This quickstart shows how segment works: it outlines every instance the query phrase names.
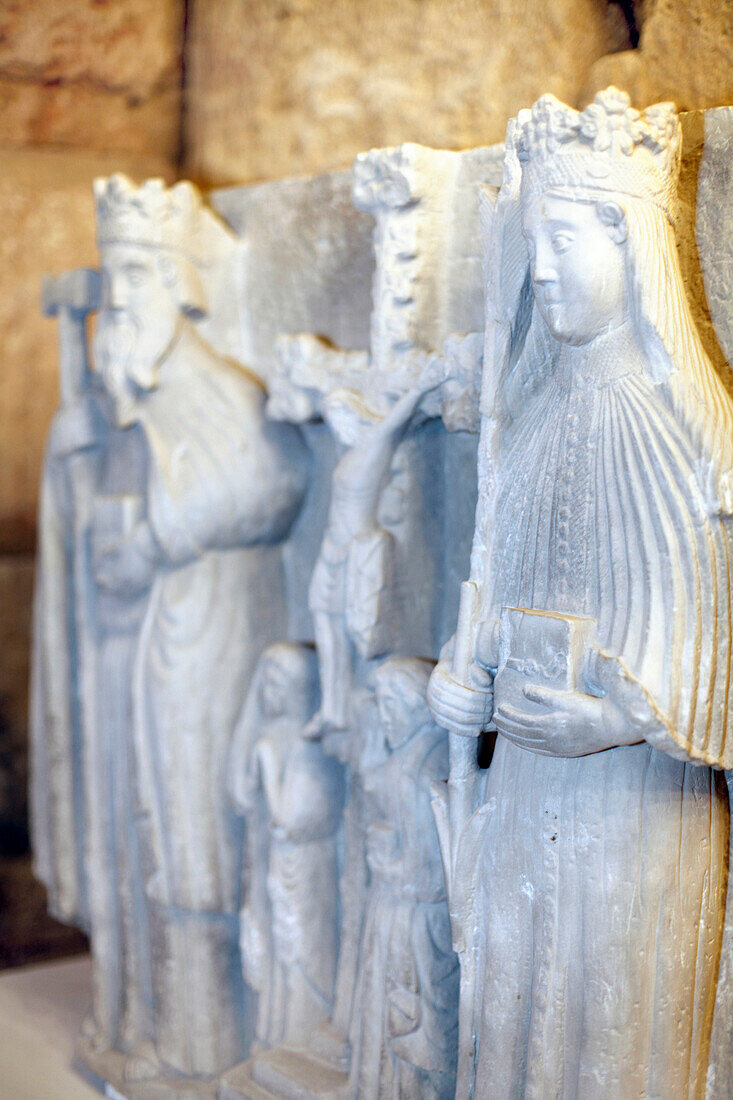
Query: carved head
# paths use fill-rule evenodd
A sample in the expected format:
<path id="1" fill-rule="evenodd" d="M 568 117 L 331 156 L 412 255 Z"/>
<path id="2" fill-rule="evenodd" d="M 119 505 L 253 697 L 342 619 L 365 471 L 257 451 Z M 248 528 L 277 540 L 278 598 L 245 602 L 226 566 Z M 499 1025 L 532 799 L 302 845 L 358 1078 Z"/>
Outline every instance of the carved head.
<path id="1" fill-rule="evenodd" d="M 529 110 L 520 112 L 511 134 L 509 157 L 515 154 L 521 174 L 520 193 L 523 231 L 529 251 L 531 278 L 538 308 L 555 340 L 582 345 L 626 320 L 631 312 L 629 269 L 629 211 L 638 204 L 653 208 L 662 220 L 673 222 L 680 154 L 680 130 L 673 104 L 659 104 L 642 114 L 631 107 L 628 95 L 610 87 L 582 112 L 574 111 L 551 96 L 544 96 Z"/>
<path id="2" fill-rule="evenodd" d="M 579 113 L 550 95 L 542 96 L 531 108 L 520 111 L 512 131 L 512 141 L 521 170 L 521 195 L 523 203 L 534 196 L 557 192 L 569 198 L 599 201 L 624 195 L 656 205 L 670 221 L 674 220 L 677 184 L 680 164 L 681 132 L 673 103 L 657 103 L 642 113 L 632 108 L 628 94 L 612 87 L 596 94 L 595 101 Z"/>
<path id="3" fill-rule="evenodd" d="M 301 724 L 307 722 L 315 709 L 317 688 L 317 665 L 315 653 L 311 647 L 296 643 L 282 642 L 269 646 L 262 655 L 258 669 L 259 703 L 263 719 L 270 721 L 281 718 L 290 718 Z"/>
<path id="4" fill-rule="evenodd" d="M 161 180 L 150 180 L 138 188 L 120 174 L 95 182 L 97 225 L 101 262 L 103 300 L 95 343 L 97 362 L 107 388 L 116 403 L 118 419 L 124 423 L 132 419 L 136 394 L 156 386 L 158 364 L 172 343 L 183 316 L 199 318 L 205 315 L 206 307 L 202 282 L 197 266 L 202 252 L 201 198 L 192 186 L 184 182 L 166 190 Z"/>
<path id="5" fill-rule="evenodd" d="M 386 660 L 377 668 L 374 677 L 377 704 L 381 726 L 390 748 L 396 748 L 422 730 L 434 725 L 426 700 L 428 684 L 433 667 L 433 662 L 417 658 L 394 657 Z"/>
<path id="6" fill-rule="evenodd" d="M 717 501 L 733 508 L 733 407 L 702 344 L 686 297 L 674 232 L 682 134 L 673 104 L 661 103 L 636 112 L 626 94 L 610 87 L 581 113 L 546 95 L 508 124 L 502 189 L 508 226 L 502 245 L 501 292 L 507 298 L 496 306 L 516 312 L 511 353 L 500 369 L 505 372 L 504 407 L 511 419 L 551 373 L 560 343 L 584 344 L 612 328 L 622 319 L 632 322 L 645 373 L 656 383 L 667 385 L 673 409 L 702 447 L 704 460 L 711 463 Z M 526 269 L 517 243 L 520 214 L 533 292 L 530 303 L 522 283 Z"/>
<path id="7" fill-rule="evenodd" d="M 581 345 L 623 323 L 629 312 L 625 256 L 622 246 L 626 239 L 625 219 L 622 209 L 613 202 L 595 203 L 578 202 L 550 194 L 531 197 L 523 206 L 522 225 L 529 252 L 532 283 L 537 306 L 553 337 L 560 342 Z"/>

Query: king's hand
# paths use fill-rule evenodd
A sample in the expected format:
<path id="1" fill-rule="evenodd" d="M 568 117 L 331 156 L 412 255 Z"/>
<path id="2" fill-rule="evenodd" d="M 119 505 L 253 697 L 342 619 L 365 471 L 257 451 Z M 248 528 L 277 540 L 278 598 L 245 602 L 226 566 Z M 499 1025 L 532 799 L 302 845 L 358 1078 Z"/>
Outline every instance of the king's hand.
<path id="1" fill-rule="evenodd" d="M 94 568 L 97 584 L 102 588 L 117 595 L 133 597 L 141 594 L 151 586 L 155 577 L 157 557 L 157 549 L 150 525 L 146 522 L 141 522 L 131 535 L 115 543 L 102 548 L 95 556 Z"/>

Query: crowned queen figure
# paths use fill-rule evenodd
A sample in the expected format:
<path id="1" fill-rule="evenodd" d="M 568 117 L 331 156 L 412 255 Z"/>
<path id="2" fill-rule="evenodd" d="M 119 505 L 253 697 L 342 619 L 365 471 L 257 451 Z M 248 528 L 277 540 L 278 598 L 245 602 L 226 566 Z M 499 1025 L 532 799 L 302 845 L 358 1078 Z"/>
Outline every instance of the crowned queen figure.
<path id="1" fill-rule="evenodd" d="M 731 725 L 731 476 L 733 408 L 696 332 L 682 282 L 673 229 L 680 154 L 680 126 L 671 103 L 634 111 L 626 95 L 610 87 L 580 114 L 547 95 L 509 123 L 504 178 L 494 222 L 501 296 L 496 316 L 508 318 L 504 357 L 495 363 L 492 393 L 484 385 L 485 430 L 472 578 L 478 595 L 470 625 L 472 663 L 463 681 L 444 660 L 431 679 L 430 700 L 436 718 L 456 735 L 497 730 L 495 752 L 467 821 L 475 845 L 473 911 L 475 981 L 465 985 L 459 1095 L 620 1100 L 645 1096 L 673 1100 L 704 1095 L 711 1059 L 711 1035 L 724 931 L 730 819 L 724 772 L 733 762 Z"/>

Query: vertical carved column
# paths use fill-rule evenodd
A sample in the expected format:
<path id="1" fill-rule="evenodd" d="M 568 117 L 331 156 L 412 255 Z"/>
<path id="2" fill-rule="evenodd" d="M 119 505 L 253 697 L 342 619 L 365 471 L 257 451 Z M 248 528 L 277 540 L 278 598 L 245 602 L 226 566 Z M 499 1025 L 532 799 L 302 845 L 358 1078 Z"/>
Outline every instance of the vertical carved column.
<path id="1" fill-rule="evenodd" d="M 328 560 L 333 592 L 345 584 L 344 607 L 331 607 L 329 652 L 340 646 L 352 686 L 345 730 L 332 730 L 333 716 L 321 715 L 323 740 L 349 764 L 349 796 L 345 810 L 341 945 L 333 1015 L 329 1026 L 320 1030 L 310 1056 L 277 1047 L 225 1076 L 224 1097 L 256 1095 L 263 1087 L 272 1095 L 289 1096 L 297 1082 L 310 1081 L 308 1096 L 347 1091 L 354 1008 L 368 877 L 365 855 L 365 817 L 360 762 L 370 717 L 357 701 L 366 694 L 375 660 L 389 654 L 437 656 L 449 619 L 439 578 L 466 563 L 473 524 L 476 416 L 464 405 L 480 368 L 480 338 L 458 339 L 435 369 L 455 381 L 432 393 L 423 379 L 431 359 L 451 333 L 480 331 L 482 323 L 481 265 L 478 244 L 478 183 L 499 180 L 501 151 L 494 148 L 455 154 L 409 145 L 360 155 L 354 166 L 354 202 L 375 217 L 370 354 L 337 347 L 310 334 L 280 338 L 280 367 L 270 378 L 269 411 L 279 419 L 324 420 L 336 437 L 339 459 L 331 491 L 331 508 L 317 570 Z M 393 567 L 387 599 L 395 628 L 388 646 L 364 655 L 348 631 L 349 601 L 359 597 L 350 589 L 354 576 L 345 565 L 363 525 L 382 531 L 392 545 Z M 353 496 L 356 454 L 376 456 L 363 462 L 374 473 L 365 494 Z M 453 432 L 450 436 L 439 422 L 441 415 Z M 415 393 L 423 384 L 426 396 Z"/>

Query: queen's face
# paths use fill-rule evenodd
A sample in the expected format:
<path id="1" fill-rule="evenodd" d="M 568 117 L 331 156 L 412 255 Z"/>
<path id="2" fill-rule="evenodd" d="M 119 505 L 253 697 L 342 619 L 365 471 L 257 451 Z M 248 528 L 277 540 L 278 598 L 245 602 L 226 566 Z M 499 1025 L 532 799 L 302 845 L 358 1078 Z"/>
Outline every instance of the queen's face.
<path id="1" fill-rule="evenodd" d="M 594 204 L 574 201 L 547 194 L 536 197 L 525 202 L 522 219 L 524 235 L 529 248 L 531 278 L 537 305 L 552 334 L 558 341 L 574 345 L 583 345 L 622 323 L 626 318 L 627 301 L 623 246 L 614 241 L 608 229 L 599 218 Z"/>

